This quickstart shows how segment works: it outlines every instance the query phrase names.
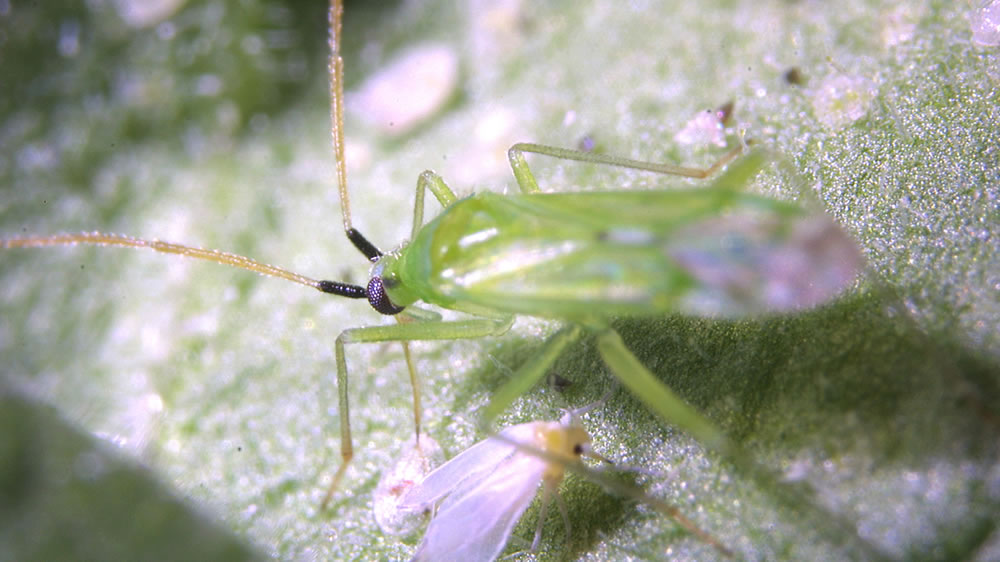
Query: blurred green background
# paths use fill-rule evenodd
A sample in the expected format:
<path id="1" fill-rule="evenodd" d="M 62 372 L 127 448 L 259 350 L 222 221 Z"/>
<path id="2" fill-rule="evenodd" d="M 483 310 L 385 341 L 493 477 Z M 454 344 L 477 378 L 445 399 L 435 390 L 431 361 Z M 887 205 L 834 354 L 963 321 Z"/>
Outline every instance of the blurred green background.
<path id="1" fill-rule="evenodd" d="M 413 189 L 420 170 L 435 168 L 459 193 L 512 188 L 504 150 L 518 140 L 572 147 L 589 137 L 600 151 L 650 160 L 704 165 L 721 149 L 673 139 L 700 112 L 734 101 L 734 127 L 787 156 L 802 173 L 803 184 L 858 241 L 870 265 L 869 275 L 837 302 L 800 315 L 733 322 L 680 317 L 615 324 L 640 359 L 795 488 L 806 482 L 818 492 L 807 501 L 783 502 L 781 489 L 761 485 L 655 419 L 624 390 L 585 419 L 598 451 L 624 465 L 645 467 L 649 475 L 624 476 L 671 503 L 746 559 L 1000 559 L 998 433 L 1000 429 L 1000 132 L 999 47 L 972 42 L 973 5 L 949 2 L 555 2 L 426 1 L 347 4 L 343 44 L 350 93 L 402 54 L 433 41 L 458 62 L 459 74 L 429 118 L 405 131 L 366 124 L 364 97 L 349 93 L 347 131 L 355 225 L 386 250 L 409 236 Z M 332 345 L 341 329 L 383 321 L 362 302 L 342 302 L 277 280 L 145 252 L 87 248 L 0 252 L 0 348 L 3 391 L 0 559 L 237 558 L 399 559 L 411 556 L 420 536 L 386 536 L 372 520 L 371 491 L 412 433 L 411 394 L 398 344 L 350 348 L 352 422 L 358 455 L 331 510 L 317 508 L 340 455 Z M 121 2 L 0 3 L 0 236 L 99 229 L 229 250 L 317 277 L 364 281 L 367 265 L 343 237 L 329 145 L 326 9 L 324 2 Z M 491 340 L 413 345 L 423 379 L 426 429 L 452 456 L 477 441 L 478 407 L 557 325 L 521 318 L 509 335 Z M 713 558 L 716 551 L 679 531 L 667 518 L 572 476 L 563 488 L 573 524 L 572 549 L 566 553 L 560 519 L 547 521 L 540 558 Z M 613 383 L 589 341 L 562 357 L 553 371 L 571 382 L 566 389 L 539 388 L 520 400 L 501 424 L 557 418 L 560 408 L 591 403 Z M 532 164 L 545 189 L 641 189 L 684 183 L 670 178 L 535 159 Z M 530 542 L 538 509 L 531 510 L 515 532 L 511 552 Z M 796 198 L 798 187 L 764 179 L 752 188 Z M 388 105 L 411 105 L 411 89 Z"/>

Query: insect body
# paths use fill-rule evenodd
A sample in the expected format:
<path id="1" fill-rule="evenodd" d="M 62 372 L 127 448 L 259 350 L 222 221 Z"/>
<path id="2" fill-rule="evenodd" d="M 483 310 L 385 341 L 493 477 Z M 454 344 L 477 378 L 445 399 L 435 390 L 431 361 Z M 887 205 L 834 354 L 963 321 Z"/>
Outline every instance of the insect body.
<path id="1" fill-rule="evenodd" d="M 412 487 L 400 503 L 400 509 L 414 511 L 432 510 L 440 503 L 413 560 L 493 560 L 502 552 L 516 524 L 535 496 L 540 483 L 543 491 L 543 502 L 531 549 L 537 549 L 547 508 L 553 498 L 559 499 L 558 489 L 569 466 L 582 471 L 581 458 L 586 457 L 608 462 L 590 449 L 591 437 L 581 424 L 577 415 L 581 410 L 567 412 L 560 422 L 530 422 L 506 428 L 497 434 L 472 446 L 432 472 Z M 641 494 L 629 491 L 638 498 L 652 503 L 697 537 L 729 556 L 729 551 L 710 535 L 701 530 L 672 507 L 660 505 Z M 570 525 L 565 506 L 560 500 L 559 505 L 569 541 Z M 585 471 L 593 477 L 594 471 Z"/>
<path id="2" fill-rule="evenodd" d="M 401 508 L 413 510 L 430 509 L 441 499 L 445 498 L 428 528 L 413 560 L 494 560 L 503 549 L 515 525 L 534 497 L 541 482 L 543 486 L 544 500 L 541 522 L 546 508 L 564 476 L 564 466 L 518 450 L 517 444 L 545 451 L 568 463 L 574 463 L 589 452 L 590 437 L 578 423 L 532 422 L 506 428 L 496 436 L 477 443 L 429 474 L 402 499 Z M 541 528 L 539 524 L 533 546 L 537 546 Z"/>
<path id="3" fill-rule="evenodd" d="M 409 246 L 381 258 L 376 269 L 389 299 L 394 306 L 407 306 L 418 300 L 456 309 L 480 309 L 585 322 L 622 316 L 653 316 L 679 311 L 698 315 L 737 316 L 802 308 L 817 304 L 838 291 L 853 274 L 856 261 L 852 245 L 832 221 L 793 204 L 739 191 L 740 182 L 759 168 L 764 156 L 757 152 L 743 159 L 732 173 L 711 187 L 658 191 L 559 193 L 530 192 L 511 196 L 485 192 L 455 202 L 420 230 Z"/>

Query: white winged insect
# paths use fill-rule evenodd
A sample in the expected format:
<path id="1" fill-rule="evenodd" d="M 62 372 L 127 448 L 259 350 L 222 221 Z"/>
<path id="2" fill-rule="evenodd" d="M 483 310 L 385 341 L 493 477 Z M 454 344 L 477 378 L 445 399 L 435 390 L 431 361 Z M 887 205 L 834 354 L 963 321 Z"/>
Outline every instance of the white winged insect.
<path id="1" fill-rule="evenodd" d="M 413 561 L 448 560 L 494 560 L 503 550 L 517 522 L 534 498 L 540 484 L 543 492 L 543 501 L 531 549 L 537 549 L 548 505 L 556 498 L 563 517 L 568 541 L 570 534 L 569 515 L 557 492 L 567 470 L 580 471 L 617 492 L 637 498 L 666 513 L 691 533 L 729 557 L 730 552 L 713 537 L 701 530 L 672 507 L 647 496 L 637 489 L 603 477 L 592 470 L 586 470 L 580 459 L 584 457 L 610 462 L 590 449 L 591 437 L 581 424 L 578 416 L 588 408 L 567 411 L 559 422 L 537 421 L 512 426 L 472 446 L 429 474 L 402 498 L 399 508 L 413 512 L 431 510 L 441 501 L 418 549 Z"/>

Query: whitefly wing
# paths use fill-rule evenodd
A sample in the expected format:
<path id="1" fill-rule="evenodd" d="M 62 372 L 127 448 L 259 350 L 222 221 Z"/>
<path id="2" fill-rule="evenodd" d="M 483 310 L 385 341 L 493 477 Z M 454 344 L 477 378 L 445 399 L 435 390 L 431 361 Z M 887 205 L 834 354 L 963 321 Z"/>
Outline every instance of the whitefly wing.
<path id="1" fill-rule="evenodd" d="M 418 509 L 429 505 L 455 490 L 466 480 L 477 482 L 493 471 L 504 461 L 516 453 L 516 449 L 508 440 L 519 442 L 530 442 L 534 432 L 534 424 L 528 423 L 509 427 L 498 433 L 506 439 L 490 438 L 477 443 L 430 473 L 418 484 L 411 489 L 399 504 L 402 509 Z"/>
<path id="2" fill-rule="evenodd" d="M 515 453 L 480 481 L 467 480 L 445 500 L 429 527 L 414 559 L 418 561 L 455 560 L 493 560 L 501 553 L 511 534 L 514 526 L 533 499 L 546 468 L 545 460 L 523 453 Z"/>

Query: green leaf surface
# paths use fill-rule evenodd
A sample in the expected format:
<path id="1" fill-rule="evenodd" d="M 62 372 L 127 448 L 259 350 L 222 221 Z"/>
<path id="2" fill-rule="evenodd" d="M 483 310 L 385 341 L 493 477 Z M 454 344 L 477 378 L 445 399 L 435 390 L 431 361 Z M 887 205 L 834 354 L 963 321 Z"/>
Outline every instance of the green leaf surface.
<path id="1" fill-rule="evenodd" d="M 722 149 L 673 138 L 700 112 L 734 101 L 734 128 L 787 157 L 801 175 L 801 186 L 761 179 L 751 189 L 816 200 L 859 241 L 870 271 L 840 299 L 804 314 L 733 321 L 680 317 L 615 323 L 626 343 L 658 377 L 707 415 L 781 478 L 768 486 L 660 422 L 623 389 L 584 419 L 599 453 L 645 471 L 620 476 L 679 509 L 744 559 L 995 559 L 1000 557 L 1000 416 L 1000 48 L 972 42 L 973 7 L 955 2 L 516 2 L 418 2 L 347 5 L 343 44 L 349 93 L 346 126 L 352 205 L 357 227 L 385 250 L 409 236 L 414 186 L 421 170 L 433 168 L 458 192 L 514 189 L 504 151 L 517 140 L 573 147 L 587 138 L 599 151 L 655 161 L 707 165 Z M 182 526 L 163 524 L 165 514 L 201 525 L 206 536 L 227 537 L 200 523 L 204 513 L 261 552 L 282 559 L 403 559 L 412 555 L 420 534 L 397 538 L 380 531 L 371 513 L 372 491 L 412 434 L 411 395 L 400 345 L 349 347 L 351 417 L 357 455 L 330 510 L 318 506 L 341 459 L 332 342 L 344 328 L 386 322 L 362 302 L 338 300 L 280 280 L 148 252 L 79 247 L 0 251 L 0 370 L 4 394 L 2 516 L 30 513 L 38 533 L 115 510 L 122 558 L 140 558 L 158 544 L 204 544 Z M 0 236 L 102 230 L 232 251 L 316 277 L 362 282 L 367 264 L 343 237 L 329 139 L 325 4 L 244 2 L 159 2 L 165 13 L 122 18 L 153 2 L 0 4 Z M 477 441 L 480 411 L 511 370 L 527 360 L 559 325 L 523 317 L 500 339 L 414 344 L 424 394 L 426 431 L 452 456 Z M 546 522 L 540 559 L 710 559 L 718 555 L 662 515 L 574 476 L 562 486 L 574 530 L 567 550 L 558 515 Z M 356 91 L 395 57 L 429 41 L 442 45 L 460 62 L 458 85 L 430 119 L 402 134 L 365 123 Z M 37 501 L 31 483 L 42 461 L 93 446 L 38 430 L 52 424 L 51 407 L 69 424 L 118 447 L 123 481 L 142 480 L 146 467 L 187 506 L 179 516 L 173 498 L 157 499 L 143 519 L 114 484 L 83 501 L 63 487 Z M 499 424 L 558 418 L 560 409 L 596 401 L 613 383 L 588 339 L 561 358 L 553 371 L 570 383 L 565 389 L 537 388 L 517 402 Z M 673 178 L 532 158 L 542 189 L 644 189 L 683 184 Z M 0 558 L 85 558 L 90 551 L 41 550 L 5 530 Z M 511 553 L 530 542 L 538 511 L 531 508 L 514 535 Z M 161 488 L 150 482 L 131 495 L 161 498 Z M 64 478 L 86 478 L 86 463 Z M 406 90 L 389 105 L 412 103 Z"/>

